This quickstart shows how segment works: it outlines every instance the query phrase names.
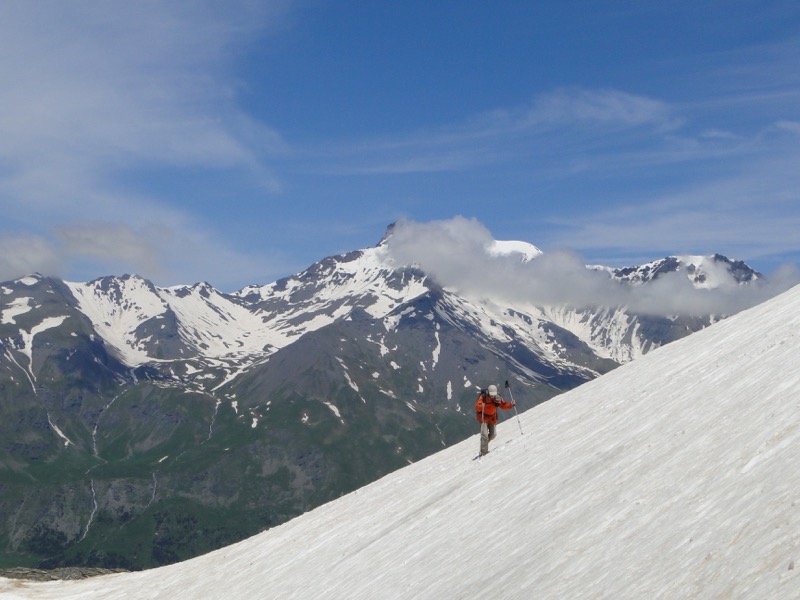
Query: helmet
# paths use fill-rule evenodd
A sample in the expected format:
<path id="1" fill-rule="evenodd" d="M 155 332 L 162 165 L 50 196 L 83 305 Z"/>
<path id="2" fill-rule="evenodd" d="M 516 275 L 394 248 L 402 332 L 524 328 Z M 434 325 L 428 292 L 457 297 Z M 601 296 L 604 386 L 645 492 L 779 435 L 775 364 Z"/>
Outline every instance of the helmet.
<path id="1" fill-rule="evenodd" d="M 492 384 L 493 385 L 489 385 L 487 390 L 490 397 L 494 398 L 497 394 L 497 389 L 496 385 Z"/>

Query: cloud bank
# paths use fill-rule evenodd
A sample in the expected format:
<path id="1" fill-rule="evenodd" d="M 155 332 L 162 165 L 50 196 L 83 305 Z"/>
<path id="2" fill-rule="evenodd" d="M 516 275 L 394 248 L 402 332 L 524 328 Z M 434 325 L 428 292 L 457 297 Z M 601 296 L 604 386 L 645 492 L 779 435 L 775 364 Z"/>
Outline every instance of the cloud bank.
<path id="1" fill-rule="evenodd" d="M 230 263 L 213 272 L 216 250 L 243 268 L 253 261 L 239 256 L 211 232 L 214 222 L 202 223 L 191 198 L 204 190 L 194 179 L 235 172 L 251 186 L 268 192 L 280 185 L 261 161 L 265 154 L 282 151 L 283 143 L 276 132 L 249 117 L 236 103 L 237 80 L 231 73 L 231 64 L 250 40 L 279 25 L 291 2 L 285 0 L 263 3 L 240 0 L 228 2 L 98 2 L 90 0 L 29 2 L 9 0 L 0 7 L 0 39 L 4 40 L 0 61 L 0 204 L 4 218 L 0 226 L 0 278 L 7 279 L 35 272 L 56 275 L 82 264 L 98 265 L 94 273 L 107 274 L 109 270 L 183 278 L 195 273 L 218 281 L 230 271 Z M 196 203 L 213 204 L 213 199 L 197 198 Z"/>
<path id="2" fill-rule="evenodd" d="M 397 223 L 387 245 L 391 256 L 397 264 L 419 266 L 441 285 L 471 297 L 489 299 L 495 302 L 524 303 L 536 306 L 570 306 L 576 309 L 625 306 L 636 313 L 656 315 L 728 315 L 757 304 L 800 283 L 800 274 L 792 265 L 778 270 L 767 279 L 748 286 L 738 285 L 731 276 L 714 289 L 697 289 L 683 272 L 668 273 L 646 285 L 629 285 L 611 278 L 607 270 L 589 268 L 577 253 L 565 250 L 544 253 L 525 263 L 518 254 L 501 255 L 491 251 L 495 241 L 488 229 L 475 219 L 457 217 L 451 220 L 422 223 L 403 221 Z"/>

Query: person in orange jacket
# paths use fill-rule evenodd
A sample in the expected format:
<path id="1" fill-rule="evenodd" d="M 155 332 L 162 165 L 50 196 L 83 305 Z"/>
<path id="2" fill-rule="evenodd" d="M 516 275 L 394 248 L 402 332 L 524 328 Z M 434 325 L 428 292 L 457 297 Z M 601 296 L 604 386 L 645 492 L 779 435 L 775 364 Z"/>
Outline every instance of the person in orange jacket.
<path id="1" fill-rule="evenodd" d="M 497 386 L 492 384 L 487 389 L 482 391 L 478 397 L 476 403 L 476 419 L 481 423 L 480 446 L 480 455 L 486 455 L 489 451 L 488 446 L 490 441 L 496 437 L 497 411 L 498 407 L 504 410 L 510 409 L 515 405 L 513 400 L 507 403 L 498 393 Z"/>

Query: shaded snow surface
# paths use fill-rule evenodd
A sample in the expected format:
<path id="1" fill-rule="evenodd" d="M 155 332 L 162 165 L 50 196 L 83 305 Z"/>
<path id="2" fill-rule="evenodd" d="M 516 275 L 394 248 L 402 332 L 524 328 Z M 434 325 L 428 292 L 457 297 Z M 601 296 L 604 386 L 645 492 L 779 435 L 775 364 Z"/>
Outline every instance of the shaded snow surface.
<path id="1" fill-rule="evenodd" d="M 772 300 L 658 350 L 521 415 L 522 435 L 512 412 L 507 412 L 489 456 L 473 462 L 479 444 L 477 436 L 258 536 L 190 561 L 146 572 L 107 576 L 76 582 L 36 583 L 0 580 L 0 597 L 61 599 L 186 598 L 327 598 L 355 600 L 381 598 L 662 599 L 694 598 L 783 599 L 800 597 L 800 370 L 800 286 Z"/>

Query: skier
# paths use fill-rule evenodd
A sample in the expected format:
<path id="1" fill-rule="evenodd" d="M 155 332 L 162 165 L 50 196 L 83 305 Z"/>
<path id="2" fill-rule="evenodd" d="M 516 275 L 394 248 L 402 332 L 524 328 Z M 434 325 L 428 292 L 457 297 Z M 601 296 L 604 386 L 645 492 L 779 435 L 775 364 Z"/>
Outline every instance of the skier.
<path id="1" fill-rule="evenodd" d="M 496 385 L 492 384 L 486 390 L 482 390 L 476 401 L 476 419 L 481 423 L 480 446 L 480 455 L 486 455 L 489 451 L 488 446 L 490 441 L 496 437 L 497 411 L 498 407 L 507 410 L 515 406 L 513 397 L 511 402 L 506 402 L 498 393 Z"/>

